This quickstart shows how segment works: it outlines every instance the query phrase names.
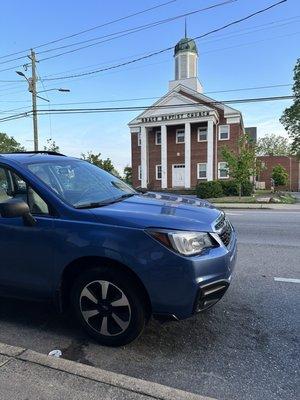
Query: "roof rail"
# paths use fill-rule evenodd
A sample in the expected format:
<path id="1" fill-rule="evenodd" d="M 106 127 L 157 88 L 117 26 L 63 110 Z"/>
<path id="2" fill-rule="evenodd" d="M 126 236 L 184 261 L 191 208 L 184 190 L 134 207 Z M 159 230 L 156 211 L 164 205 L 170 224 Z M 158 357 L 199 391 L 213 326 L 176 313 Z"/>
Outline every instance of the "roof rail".
<path id="1" fill-rule="evenodd" d="M 46 154 L 51 155 L 62 156 L 66 157 L 66 155 L 53 151 L 15 151 L 17 152 L 1 153 L 0 152 L 0 156 L 2 154 Z"/>

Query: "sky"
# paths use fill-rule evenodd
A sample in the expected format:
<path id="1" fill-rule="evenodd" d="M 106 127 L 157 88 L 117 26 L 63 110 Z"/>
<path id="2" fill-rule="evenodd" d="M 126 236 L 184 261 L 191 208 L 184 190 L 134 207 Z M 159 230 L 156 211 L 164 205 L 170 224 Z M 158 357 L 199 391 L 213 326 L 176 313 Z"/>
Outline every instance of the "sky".
<path id="1" fill-rule="evenodd" d="M 41 79 L 38 83 L 38 91 L 61 88 L 70 89 L 69 94 L 52 90 L 39 94 L 51 101 L 38 100 L 38 109 L 57 108 L 146 106 L 156 101 L 151 99 L 137 100 L 132 99 L 160 97 L 168 91 L 168 81 L 174 79 L 174 59 L 171 51 L 119 68 L 86 76 L 57 80 L 46 80 L 109 67 L 176 44 L 184 35 L 184 17 L 126 35 L 107 36 L 106 41 L 101 37 L 222 3 L 227 0 L 175 0 L 163 5 L 169 0 L 118 0 L 104 1 L 96 0 L 76 1 L 72 0 L 26 1 L 16 0 L 12 2 L 1 1 L 0 30 L 1 41 L 0 54 L 0 118 L 26 111 L 31 108 L 31 95 L 28 91 L 26 81 L 14 71 L 19 70 L 30 76 L 30 71 L 25 71 L 22 65 L 29 61 L 26 56 L 31 48 L 36 48 L 38 64 L 37 69 Z M 225 92 L 221 91 L 275 85 L 290 85 L 293 81 L 293 68 L 299 55 L 300 23 L 300 4 L 298 0 L 287 0 L 286 2 L 264 13 L 197 41 L 199 56 L 199 78 L 204 88 L 204 93 L 217 100 L 223 100 L 288 95 L 292 93 L 292 86 Z M 91 151 L 110 158 L 119 171 L 130 164 L 130 136 L 127 124 L 140 112 L 109 113 L 39 116 L 40 148 L 51 138 L 56 142 L 63 153 L 74 156 Z M 187 17 L 187 35 L 193 38 L 273 4 L 278 0 L 237 0 L 223 5 L 196 13 Z M 257 126 L 259 137 L 272 133 L 286 135 L 285 130 L 279 122 L 283 110 L 291 104 L 290 100 L 232 105 L 243 113 L 245 126 Z M 30 151 L 33 147 L 32 118 L 26 117 L 6 122 L 0 122 L 0 131 L 12 136 Z M 44 60 L 48 57 L 97 42 L 102 42 L 81 50 Z M 162 4 L 162 6 L 117 22 L 109 23 L 115 20 Z M 86 30 L 90 31 L 41 47 L 37 46 Z M 53 49 L 95 38 L 99 39 L 63 49 Z M 16 52 L 20 53 L 5 57 Z"/>

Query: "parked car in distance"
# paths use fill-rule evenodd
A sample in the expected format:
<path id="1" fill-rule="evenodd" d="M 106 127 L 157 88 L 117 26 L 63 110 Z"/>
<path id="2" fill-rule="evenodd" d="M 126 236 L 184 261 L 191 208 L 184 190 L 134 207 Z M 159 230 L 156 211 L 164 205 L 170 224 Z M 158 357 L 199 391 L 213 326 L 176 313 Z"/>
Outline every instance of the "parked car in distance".
<path id="1" fill-rule="evenodd" d="M 86 331 L 103 345 L 114 346 L 124 345 L 132 341 L 140 335 L 151 315 L 157 318 L 178 320 L 186 318 L 215 304 L 225 293 L 230 283 L 236 256 L 236 234 L 225 214 L 205 201 L 159 193 L 139 193 L 116 177 L 85 161 L 50 152 L 0 154 L 0 247 L 1 253 L 0 276 L 0 295 L 19 298 L 52 301 L 60 311 L 70 307 L 79 323 Z"/>

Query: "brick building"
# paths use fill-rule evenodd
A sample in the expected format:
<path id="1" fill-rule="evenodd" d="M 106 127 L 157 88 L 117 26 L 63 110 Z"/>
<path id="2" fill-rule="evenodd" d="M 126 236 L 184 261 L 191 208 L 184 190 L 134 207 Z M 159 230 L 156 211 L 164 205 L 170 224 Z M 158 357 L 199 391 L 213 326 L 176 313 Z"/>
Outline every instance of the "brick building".
<path id="1" fill-rule="evenodd" d="M 245 132 L 242 115 L 238 110 L 223 104 L 203 94 L 203 89 L 197 75 L 198 52 L 195 42 L 185 37 L 177 43 L 174 50 L 175 70 L 175 79 L 169 82 L 169 92 L 129 123 L 131 135 L 133 186 L 138 187 L 156 189 L 187 188 L 195 187 L 197 182 L 218 179 L 228 179 L 226 165 L 221 158 L 221 148 L 225 145 L 232 149 L 237 149 L 238 138 Z"/>
<path id="2" fill-rule="evenodd" d="M 257 158 L 262 162 L 263 167 L 264 167 L 262 171 L 259 175 L 257 184 L 262 188 L 271 189 L 271 182 L 272 170 L 276 165 L 280 165 L 284 167 L 289 175 L 289 179 L 287 185 L 284 189 L 294 191 L 300 191 L 300 161 L 296 157 L 290 156 L 261 156 Z"/>

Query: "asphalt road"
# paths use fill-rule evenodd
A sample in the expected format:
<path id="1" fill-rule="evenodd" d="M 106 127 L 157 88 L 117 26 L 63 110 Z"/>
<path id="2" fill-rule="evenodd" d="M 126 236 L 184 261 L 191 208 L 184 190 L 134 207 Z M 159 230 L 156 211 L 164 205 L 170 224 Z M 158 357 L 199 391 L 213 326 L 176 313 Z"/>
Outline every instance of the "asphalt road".
<path id="1" fill-rule="evenodd" d="M 300 329 L 299 312 L 300 298 L 300 283 L 275 281 L 273 277 L 300 279 L 300 212 L 265 211 L 261 210 L 234 210 L 227 213 L 237 229 L 239 237 L 239 255 L 232 285 L 223 299 L 211 310 L 184 321 L 161 324 L 154 321 L 150 322 L 142 337 L 127 347 L 114 349 L 101 347 L 85 336 L 69 318 L 57 316 L 49 307 L 42 305 L 1 299 L 0 304 L 0 341 L 9 344 L 26 347 L 46 354 L 53 349 L 62 349 L 64 357 L 113 371 L 148 380 L 219 399 L 264 399 L 296 399 L 297 389 L 299 394 L 299 335 Z"/>

